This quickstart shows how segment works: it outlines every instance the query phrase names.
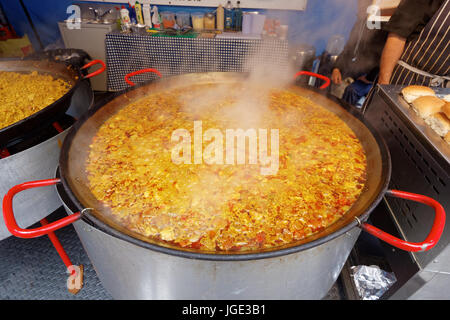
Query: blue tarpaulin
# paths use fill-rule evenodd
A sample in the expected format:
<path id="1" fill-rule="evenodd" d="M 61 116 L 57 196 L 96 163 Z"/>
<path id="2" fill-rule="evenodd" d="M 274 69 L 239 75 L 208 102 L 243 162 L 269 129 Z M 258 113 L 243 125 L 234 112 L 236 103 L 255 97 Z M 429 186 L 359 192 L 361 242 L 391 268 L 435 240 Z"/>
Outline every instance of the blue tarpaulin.
<path id="1" fill-rule="evenodd" d="M 326 47 L 328 39 L 334 34 L 341 34 L 347 37 L 356 19 L 357 5 L 357 0 L 308 0 L 306 11 L 262 10 L 268 16 L 279 18 L 288 23 L 289 27 L 289 40 L 293 43 L 307 43 L 316 47 L 316 53 L 321 53 Z M 44 47 L 57 42 L 60 38 L 57 22 L 64 20 L 69 16 L 66 12 L 68 6 L 78 2 L 69 0 L 23 0 L 38 33 Z M 20 4 L 20 0 L 0 0 L 2 6 L 8 19 L 20 37 L 27 33 L 36 51 L 40 48 L 32 29 Z M 179 7 L 159 6 L 161 11 L 167 10 L 180 11 L 199 11 L 199 7 Z M 205 11 L 211 11 L 205 7 Z"/>

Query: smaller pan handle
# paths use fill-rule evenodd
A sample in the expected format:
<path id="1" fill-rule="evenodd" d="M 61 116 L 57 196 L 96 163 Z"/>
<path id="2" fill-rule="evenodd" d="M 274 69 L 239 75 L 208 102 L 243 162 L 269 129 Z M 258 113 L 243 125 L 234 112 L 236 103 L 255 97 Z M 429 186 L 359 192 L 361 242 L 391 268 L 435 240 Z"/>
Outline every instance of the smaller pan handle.
<path id="1" fill-rule="evenodd" d="M 152 72 L 156 74 L 157 74 L 161 79 L 162 75 L 157 69 L 149 68 L 145 68 L 147 69 L 143 69 L 136 71 L 132 72 L 126 75 L 125 76 L 124 78 L 127 83 L 131 86 L 135 86 L 135 83 L 128 79 L 131 77 L 135 75 L 144 74 L 142 73 Z"/>
<path id="2" fill-rule="evenodd" d="M 11 188 L 3 199 L 3 216 L 6 226 L 10 233 L 17 237 L 24 238 L 33 238 L 48 234 L 54 231 L 70 224 L 81 218 L 81 213 L 78 212 L 56 221 L 38 228 L 32 229 L 23 229 L 19 227 L 15 219 L 13 209 L 13 199 L 16 194 L 22 191 L 33 188 L 48 186 L 60 183 L 60 179 L 49 179 L 47 180 L 41 180 L 22 183 Z"/>
<path id="3" fill-rule="evenodd" d="M 93 77 L 100 74 L 104 71 L 106 70 L 106 66 L 104 62 L 102 60 L 96 59 L 97 60 L 93 60 L 82 67 L 81 69 L 86 69 L 96 64 L 100 64 L 101 66 L 101 68 L 83 77 L 83 79 L 85 79 Z"/>
<path id="4" fill-rule="evenodd" d="M 330 85 L 331 81 L 328 77 L 315 73 L 307 71 L 300 71 L 296 73 L 294 77 L 294 81 L 298 76 L 303 75 L 307 75 L 315 77 L 325 81 L 325 83 L 319 88 L 322 89 L 322 90 L 326 88 Z"/>
<path id="5" fill-rule="evenodd" d="M 386 195 L 410 200 L 422 203 L 433 208 L 435 212 L 434 222 L 431 231 L 423 242 L 417 243 L 409 242 L 395 237 L 367 223 L 362 223 L 357 219 L 362 229 L 374 236 L 400 249 L 413 252 L 420 252 L 429 250 L 437 244 L 443 232 L 445 224 L 446 216 L 445 211 L 441 204 L 435 200 L 426 196 L 397 190 L 387 190 Z"/>

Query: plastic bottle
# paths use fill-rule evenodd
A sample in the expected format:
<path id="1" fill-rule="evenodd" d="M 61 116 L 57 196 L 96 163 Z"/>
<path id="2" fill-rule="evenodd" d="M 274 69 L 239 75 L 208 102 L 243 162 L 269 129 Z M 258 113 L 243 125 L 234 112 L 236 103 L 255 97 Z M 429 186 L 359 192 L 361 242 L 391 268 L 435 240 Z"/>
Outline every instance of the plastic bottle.
<path id="1" fill-rule="evenodd" d="M 132 24 L 137 24 L 136 16 L 136 12 L 133 4 L 132 6 L 129 1 L 128 3 L 128 7 L 129 15 L 131 23 Z"/>
<path id="2" fill-rule="evenodd" d="M 243 13 L 241 8 L 240 7 L 240 1 L 237 1 L 237 5 L 235 9 L 233 9 L 233 16 L 234 26 L 233 26 L 235 31 L 242 31 L 242 25 Z"/>
<path id="3" fill-rule="evenodd" d="M 143 5 L 143 12 L 144 22 L 146 26 L 150 28 L 152 27 L 151 14 L 150 8 L 150 4 L 146 3 L 144 4 Z"/>
<path id="4" fill-rule="evenodd" d="M 158 11 L 158 7 L 157 6 L 153 6 L 152 9 L 153 16 L 152 17 L 152 23 L 154 28 L 159 29 L 161 28 L 161 22 Z"/>
<path id="5" fill-rule="evenodd" d="M 231 1 L 228 1 L 226 6 L 225 9 L 225 27 L 224 25 L 225 31 L 232 31 L 233 29 L 233 17 L 232 6 Z"/>
<path id="6" fill-rule="evenodd" d="M 176 13 L 176 22 L 179 28 L 187 27 L 191 26 L 190 19 L 190 13 L 185 11 L 180 11 Z"/>
<path id="7" fill-rule="evenodd" d="M 168 11 L 164 11 L 160 13 L 160 15 L 164 29 L 170 28 L 174 28 L 174 27 L 176 23 L 175 18 L 175 14 L 172 12 Z"/>
<path id="8" fill-rule="evenodd" d="M 220 3 L 217 9 L 216 16 L 216 22 L 217 30 L 223 31 L 224 29 L 224 9 Z"/>
<path id="9" fill-rule="evenodd" d="M 121 29 L 124 32 L 129 32 L 131 28 L 131 23 L 129 15 L 129 11 L 124 7 L 126 6 L 122 6 L 120 11 Z"/>
<path id="10" fill-rule="evenodd" d="M 115 7 L 115 9 L 120 13 L 116 16 L 118 17 L 116 22 L 117 24 L 117 26 L 118 30 L 121 30 L 121 22 L 120 9 L 121 11 L 120 7 Z"/>
<path id="11" fill-rule="evenodd" d="M 137 1 L 136 0 L 134 7 L 135 7 L 136 17 L 137 23 L 141 25 L 144 25 L 144 20 L 142 12 L 142 5 Z"/>
<path id="12" fill-rule="evenodd" d="M 130 22 L 130 19 L 129 12 L 125 7 L 125 6 L 122 5 L 120 12 L 121 22 L 122 25 L 131 23 Z"/>
<path id="13" fill-rule="evenodd" d="M 208 12 L 210 13 L 206 13 L 204 17 L 204 28 L 208 30 L 214 30 L 215 28 L 215 14 L 212 12 Z"/>

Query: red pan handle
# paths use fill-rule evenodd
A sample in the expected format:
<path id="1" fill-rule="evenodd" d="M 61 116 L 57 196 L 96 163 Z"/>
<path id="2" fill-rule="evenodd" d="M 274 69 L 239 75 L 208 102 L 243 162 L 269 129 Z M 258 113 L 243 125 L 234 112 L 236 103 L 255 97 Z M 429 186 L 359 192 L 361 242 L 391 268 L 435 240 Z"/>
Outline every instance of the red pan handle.
<path id="1" fill-rule="evenodd" d="M 387 190 L 386 195 L 410 200 L 422 203 L 433 208 L 435 212 L 434 222 L 431 231 L 423 242 L 417 243 L 409 242 L 395 237 L 367 223 L 361 223 L 360 226 L 363 230 L 388 243 L 395 247 L 408 251 L 415 252 L 427 251 L 434 247 L 438 242 L 443 232 L 445 224 L 446 216 L 445 211 L 441 204 L 435 200 L 426 196 L 397 190 Z"/>
<path id="2" fill-rule="evenodd" d="M 135 75 L 138 75 L 143 73 L 152 72 L 156 74 L 157 74 L 161 79 L 162 75 L 157 69 L 149 68 L 145 68 L 147 69 L 144 69 L 129 73 L 130 74 L 125 75 L 124 80 L 131 86 L 135 86 L 135 83 L 128 79 L 131 77 Z"/>
<path id="3" fill-rule="evenodd" d="M 100 64 L 101 66 L 101 68 L 96 71 L 93 72 L 84 76 L 84 79 L 90 78 L 100 74 L 104 71 L 105 71 L 106 67 L 105 63 L 102 60 L 96 59 L 97 60 L 93 60 L 82 67 L 81 69 L 85 69 L 90 67 L 96 64 Z"/>
<path id="4" fill-rule="evenodd" d="M 320 89 L 324 89 L 328 87 L 330 85 L 331 81 L 328 77 L 315 73 L 307 71 L 300 71 L 296 73 L 294 77 L 294 81 L 298 76 L 303 75 L 307 75 L 311 76 L 324 80 L 325 82 L 320 88 Z"/>
<path id="5" fill-rule="evenodd" d="M 61 179 L 49 179 L 47 180 L 43 180 L 27 182 L 12 187 L 8 192 L 3 199 L 3 217 L 7 228 L 12 235 L 22 238 L 33 238 L 45 235 L 70 224 L 81 218 L 81 213 L 78 212 L 56 221 L 38 228 L 32 229 L 23 229 L 18 226 L 14 216 L 13 207 L 13 197 L 21 191 L 33 188 L 53 185 L 59 183 Z"/>
<path id="6" fill-rule="evenodd" d="M 5 148 L 4 149 L 0 149 L 0 159 L 5 158 L 9 156 L 10 156 L 10 155 L 9 151 Z"/>

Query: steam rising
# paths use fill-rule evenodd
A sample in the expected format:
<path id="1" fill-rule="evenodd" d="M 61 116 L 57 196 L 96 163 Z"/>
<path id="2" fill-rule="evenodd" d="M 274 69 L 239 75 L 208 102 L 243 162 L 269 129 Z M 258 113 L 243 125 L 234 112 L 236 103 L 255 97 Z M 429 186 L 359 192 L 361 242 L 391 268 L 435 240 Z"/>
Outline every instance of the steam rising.
<path id="1" fill-rule="evenodd" d="M 206 87 L 197 91 L 195 95 L 186 94 L 181 96 L 179 100 L 182 105 L 183 111 L 194 114 L 196 119 L 201 118 L 203 113 L 207 112 L 212 105 L 217 105 L 218 102 L 229 100 L 234 101 L 232 105 L 225 106 L 219 113 L 222 119 L 230 122 L 234 128 L 259 128 L 263 115 L 269 114 L 270 93 L 270 89 L 284 87 L 292 83 L 294 79 L 295 69 L 290 67 L 286 68 L 275 64 L 268 57 L 269 55 L 263 51 L 248 56 L 243 63 L 243 69 L 247 71 L 246 76 L 239 81 L 239 86 L 232 86 L 226 83 L 218 84 L 213 87 Z"/>

